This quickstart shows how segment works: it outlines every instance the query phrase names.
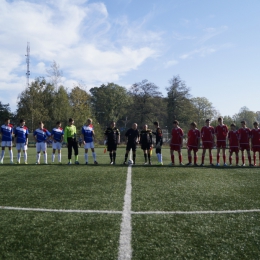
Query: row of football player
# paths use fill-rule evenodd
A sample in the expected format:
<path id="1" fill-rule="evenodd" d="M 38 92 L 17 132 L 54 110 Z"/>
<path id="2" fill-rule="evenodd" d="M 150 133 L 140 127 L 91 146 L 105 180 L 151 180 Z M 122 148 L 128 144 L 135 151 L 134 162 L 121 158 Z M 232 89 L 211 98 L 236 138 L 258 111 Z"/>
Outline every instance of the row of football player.
<path id="1" fill-rule="evenodd" d="M 241 121 L 241 127 L 238 131 L 233 123 L 229 132 L 227 126 L 223 124 L 223 118 L 218 118 L 219 125 L 215 128 L 210 125 L 210 120 L 206 119 L 206 125 L 199 131 L 194 121 L 190 125 L 190 130 L 188 133 L 188 140 L 187 144 L 189 165 L 192 165 L 192 150 L 194 155 L 194 165 L 197 165 L 197 152 L 200 145 L 200 139 L 202 139 L 202 146 L 203 150 L 201 166 L 203 167 L 206 150 L 209 149 L 210 164 L 213 165 L 213 160 L 211 151 L 215 143 L 214 137 L 216 137 L 217 153 L 217 165 L 219 165 L 220 155 L 220 150 L 222 149 L 224 166 L 226 163 L 226 156 L 225 152 L 227 136 L 228 137 L 230 146 L 229 162 L 232 164 L 232 154 L 236 153 L 236 165 L 238 165 L 238 153 L 240 149 L 242 153 L 242 165 L 245 165 L 245 159 L 244 152 L 246 149 L 250 166 L 256 165 L 256 152 L 260 152 L 260 130 L 256 121 L 254 124 L 254 129 L 250 130 L 246 125 L 245 121 Z M 137 128 L 137 124 L 135 124 L 125 133 L 127 145 L 124 164 L 127 160 L 129 151 L 132 149 L 133 153 L 133 163 L 135 163 L 135 158 L 136 144 L 141 143 L 141 148 L 144 150 L 145 164 L 151 163 L 152 134 L 156 135 L 156 153 L 159 164 L 163 164 L 161 152 L 162 138 L 162 133 L 158 122 L 154 122 L 155 132 L 150 131 L 146 124 L 140 134 Z M 44 157 L 44 162 L 47 164 L 46 141 L 51 139 L 53 143 L 53 148 L 52 161 L 54 161 L 55 155 L 55 151 L 58 150 L 58 161 L 61 162 L 61 147 L 63 140 L 68 144 L 71 137 L 74 141 L 70 132 L 70 127 L 74 125 L 74 120 L 70 118 L 68 126 L 65 129 L 65 137 L 59 121 L 51 133 L 45 128 L 43 122 L 39 122 L 39 128 L 35 130 L 34 137 L 36 142 L 37 156 L 37 163 L 40 163 L 40 152 L 43 151 Z M 21 150 L 24 151 L 25 164 L 27 161 L 28 130 L 25 125 L 25 120 L 20 120 L 20 125 L 14 129 L 10 124 L 10 120 L 6 118 L 5 123 L 1 128 L 2 140 L 2 152 L 0 162 L 3 163 L 5 147 L 9 147 L 11 162 L 13 162 L 12 145 L 12 135 L 15 134 L 16 146 L 18 151 L 17 160 L 20 164 Z M 182 158 L 181 149 L 183 145 L 183 130 L 179 127 L 179 123 L 176 119 L 173 123 L 172 136 L 170 144 L 171 165 L 174 165 L 174 151 L 177 151 L 179 155 L 179 162 L 182 166 Z M 117 144 L 120 144 L 120 132 L 115 126 L 115 122 L 112 122 L 110 126 L 106 129 L 105 133 L 111 164 L 115 163 Z M 91 119 L 87 119 L 86 125 L 82 127 L 81 131 L 85 150 L 85 155 L 86 165 L 88 162 L 88 149 L 92 149 L 92 154 L 95 164 L 97 164 L 94 148 L 94 131 Z M 251 163 L 250 148 L 249 140 L 250 140 L 253 153 L 254 164 Z M 78 164 L 78 152 L 74 148 L 75 156 L 75 163 Z M 71 150 L 69 153 L 69 164 L 71 164 Z"/>

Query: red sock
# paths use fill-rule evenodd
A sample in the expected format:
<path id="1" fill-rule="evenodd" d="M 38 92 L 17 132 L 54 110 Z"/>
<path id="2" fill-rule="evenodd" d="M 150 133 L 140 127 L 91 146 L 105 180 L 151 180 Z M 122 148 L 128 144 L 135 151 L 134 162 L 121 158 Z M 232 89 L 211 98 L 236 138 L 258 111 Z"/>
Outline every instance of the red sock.
<path id="1" fill-rule="evenodd" d="M 174 165 L 174 155 L 171 155 L 171 160 Z"/>

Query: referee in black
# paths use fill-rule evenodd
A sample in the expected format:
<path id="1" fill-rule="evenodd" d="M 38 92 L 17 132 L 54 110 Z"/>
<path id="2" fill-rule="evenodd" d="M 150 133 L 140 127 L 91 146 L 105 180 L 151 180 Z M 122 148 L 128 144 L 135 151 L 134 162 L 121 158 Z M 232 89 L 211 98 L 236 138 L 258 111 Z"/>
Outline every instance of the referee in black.
<path id="1" fill-rule="evenodd" d="M 127 164 L 126 163 L 128 156 L 129 151 L 132 149 L 133 155 L 133 164 L 135 164 L 136 152 L 136 146 L 139 142 L 140 137 L 139 132 L 137 128 L 137 124 L 135 122 L 132 126 L 132 128 L 128 129 L 126 133 L 125 134 L 127 146 L 126 148 L 125 159 L 123 164 Z"/>
<path id="2" fill-rule="evenodd" d="M 105 144 L 107 144 L 107 151 L 109 151 L 110 160 L 110 164 L 112 165 L 115 164 L 116 158 L 116 154 L 117 146 L 120 142 L 120 133 L 119 129 L 116 128 L 116 124 L 113 120 L 110 125 L 110 127 L 108 127 L 104 133 L 105 137 Z"/>

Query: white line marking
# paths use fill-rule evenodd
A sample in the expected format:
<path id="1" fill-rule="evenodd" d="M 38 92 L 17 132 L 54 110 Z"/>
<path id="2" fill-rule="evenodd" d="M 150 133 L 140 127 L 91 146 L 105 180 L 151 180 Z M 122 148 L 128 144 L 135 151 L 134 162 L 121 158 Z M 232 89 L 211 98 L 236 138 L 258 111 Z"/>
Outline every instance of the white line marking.
<path id="1" fill-rule="evenodd" d="M 189 214 L 228 214 L 245 213 L 260 212 L 260 209 L 252 209 L 250 210 L 235 210 L 211 211 L 149 211 L 133 212 L 132 210 L 131 214 L 137 214 L 135 215 L 141 214 L 139 215 L 152 214 L 184 214 L 182 215 Z"/>
<path id="2" fill-rule="evenodd" d="M 0 206 L 0 209 L 5 210 L 9 210 L 26 211 L 32 211 L 49 212 L 53 212 L 70 213 L 95 213 L 112 214 L 122 214 L 122 211 L 118 211 L 100 210 L 75 210 L 67 209 L 69 210 L 61 209 L 53 209 L 35 208 L 26 208 L 14 207 L 4 206 Z"/>
<path id="3" fill-rule="evenodd" d="M 132 165 L 129 165 L 128 168 L 127 173 L 126 190 L 124 198 L 124 206 L 122 216 L 121 229 L 120 233 L 119 248 L 118 260 L 129 260 L 132 258 L 132 254 L 131 239 L 132 235 L 131 216 L 131 194 L 132 188 L 131 179 L 132 169 Z M 132 154 L 130 152 L 130 159 Z"/>

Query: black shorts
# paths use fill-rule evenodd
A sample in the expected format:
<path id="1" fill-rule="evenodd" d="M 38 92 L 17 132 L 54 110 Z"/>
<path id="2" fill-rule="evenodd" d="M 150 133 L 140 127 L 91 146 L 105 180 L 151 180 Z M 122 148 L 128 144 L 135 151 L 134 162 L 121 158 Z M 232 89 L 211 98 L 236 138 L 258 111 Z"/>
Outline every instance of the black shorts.
<path id="1" fill-rule="evenodd" d="M 116 151 L 117 149 L 117 144 L 115 143 L 108 143 L 107 146 L 107 151 Z"/>
<path id="2" fill-rule="evenodd" d="M 141 147 L 142 150 L 150 150 L 151 144 L 145 143 L 146 144 L 142 144 Z"/>
<path id="3" fill-rule="evenodd" d="M 136 151 L 136 143 L 131 142 L 130 144 L 128 141 L 127 145 L 126 150 L 129 151 L 132 149 L 133 152 Z"/>

